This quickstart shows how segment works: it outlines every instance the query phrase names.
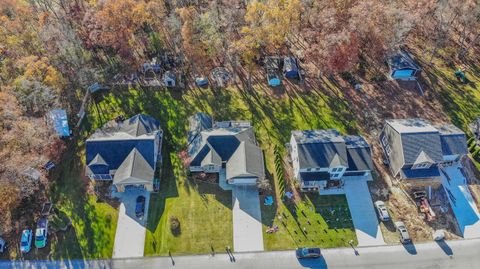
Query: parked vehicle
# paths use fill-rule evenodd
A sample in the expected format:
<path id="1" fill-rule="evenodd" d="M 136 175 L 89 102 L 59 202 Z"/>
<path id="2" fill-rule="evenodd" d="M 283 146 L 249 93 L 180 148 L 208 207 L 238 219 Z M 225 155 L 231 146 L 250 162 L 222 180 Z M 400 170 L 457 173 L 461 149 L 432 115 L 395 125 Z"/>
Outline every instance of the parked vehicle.
<path id="1" fill-rule="evenodd" d="M 197 76 L 195 79 L 195 83 L 196 83 L 198 87 L 207 87 L 209 83 L 208 78 L 203 76 Z"/>
<path id="2" fill-rule="evenodd" d="M 296 256 L 298 259 L 311 258 L 317 258 L 321 257 L 321 253 L 320 248 L 309 248 L 303 247 L 305 248 L 298 248 L 296 251 Z"/>
<path id="3" fill-rule="evenodd" d="M 32 230 L 28 229 L 27 230 L 23 230 L 22 232 L 20 244 L 20 251 L 23 253 L 27 253 L 30 251 L 32 242 L 32 238 L 33 234 Z"/>
<path id="4" fill-rule="evenodd" d="M 135 213 L 137 218 L 142 219 L 144 217 L 145 203 L 145 197 L 143 196 L 138 196 L 136 200 L 136 202 Z"/>
<path id="5" fill-rule="evenodd" d="M 411 239 L 404 223 L 400 221 L 399 222 L 395 222 L 395 225 L 396 229 L 400 236 L 400 241 L 402 244 L 406 244 L 411 243 Z"/>
<path id="6" fill-rule="evenodd" d="M 438 230 L 434 231 L 433 235 L 433 239 L 436 241 L 440 241 L 444 240 L 445 236 L 445 231 L 443 230 Z"/>
<path id="7" fill-rule="evenodd" d="M 388 210 L 384 202 L 382 201 L 376 201 L 374 204 L 378 214 L 380 220 L 385 222 L 390 220 L 390 216 L 389 215 Z"/>
<path id="8" fill-rule="evenodd" d="M 0 253 L 4 253 L 6 249 L 6 243 L 4 239 L 0 237 Z"/>
<path id="9" fill-rule="evenodd" d="M 48 231 L 48 219 L 46 218 L 40 218 L 38 222 L 37 221 L 37 226 L 35 234 L 35 244 L 36 248 L 41 248 L 45 247 L 47 243 Z"/>

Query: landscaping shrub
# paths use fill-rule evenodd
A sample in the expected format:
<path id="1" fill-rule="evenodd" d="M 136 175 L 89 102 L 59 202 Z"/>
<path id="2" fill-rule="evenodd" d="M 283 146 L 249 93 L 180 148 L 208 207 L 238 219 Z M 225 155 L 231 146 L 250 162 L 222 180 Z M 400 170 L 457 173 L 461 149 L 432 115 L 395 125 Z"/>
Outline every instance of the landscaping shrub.
<path id="1" fill-rule="evenodd" d="M 277 146 L 274 149 L 275 161 L 274 159 L 275 169 L 277 174 L 279 187 L 280 194 L 282 197 L 285 191 L 285 183 L 283 165 L 282 156 L 280 151 Z"/>
<path id="2" fill-rule="evenodd" d="M 178 236 L 180 233 L 180 223 L 179 219 L 175 216 L 170 216 L 169 220 L 170 222 L 170 228 L 173 235 Z"/>

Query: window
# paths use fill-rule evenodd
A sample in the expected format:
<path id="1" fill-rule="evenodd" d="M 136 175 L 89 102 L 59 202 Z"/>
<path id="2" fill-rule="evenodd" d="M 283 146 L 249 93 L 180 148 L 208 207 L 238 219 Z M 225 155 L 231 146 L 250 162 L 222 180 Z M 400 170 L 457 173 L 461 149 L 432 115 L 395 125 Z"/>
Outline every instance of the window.
<path id="1" fill-rule="evenodd" d="M 421 164 L 417 164 L 413 166 L 413 169 L 425 169 L 430 168 L 431 164 L 432 163 L 419 163 Z"/>
<path id="2" fill-rule="evenodd" d="M 309 173 L 312 169 L 311 168 L 307 168 L 307 170 Z"/>
<path id="3" fill-rule="evenodd" d="M 392 151 L 389 145 L 386 145 L 385 147 L 385 151 L 388 156 L 390 156 L 390 155 Z"/>
<path id="4" fill-rule="evenodd" d="M 388 145 L 386 136 L 383 136 L 381 140 L 383 146 L 386 147 Z"/>
<path id="5" fill-rule="evenodd" d="M 338 178 L 340 174 L 336 173 L 334 174 L 332 174 L 331 177 L 334 178 Z"/>

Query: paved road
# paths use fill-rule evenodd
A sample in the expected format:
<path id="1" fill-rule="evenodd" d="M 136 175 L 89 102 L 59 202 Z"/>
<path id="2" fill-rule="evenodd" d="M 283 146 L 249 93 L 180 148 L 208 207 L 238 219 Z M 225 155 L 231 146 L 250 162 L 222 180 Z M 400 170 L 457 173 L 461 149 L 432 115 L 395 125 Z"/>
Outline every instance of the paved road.
<path id="1" fill-rule="evenodd" d="M 350 177 L 345 179 L 344 188 L 348 204 L 357 236 L 359 246 L 366 246 L 385 245 L 385 243 L 380 228 L 377 215 L 375 211 L 367 183 L 367 177 Z"/>
<path id="2" fill-rule="evenodd" d="M 236 261 L 232 263 L 226 254 L 218 254 L 213 257 L 205 255 L 173 257 L 174 266 L 170 257 L 159 257 L 132 259 L 124 259 L 108 261 L 71 261 L 22 263 L 22 262 L 11 263 L 7 261 L 0 262 L 0 268 L 100 268 L 105 269 L 174 268 L 182 269 L 205 268 L 214 269 L 237 268 L 269 268 L 284 269 L 307 268 L 363 268 L 374 269 L 378 268 L 399 269 L 411 268 L 428 269 L 454 269 L 477 268 L 480 263 L 480 239 L 449 241 L 442 246 L 434 242 L 423 244 L 418 244 L 408 250 L 402 245 L 370 247 L 357 247 L 358 254 L 357 256 L 351 248 L 333 249 L 322 250 L 324 258 L 310 261 L 298 261 L 292 251 L 261 252 L 251 253 L 241 253 L 235 254 Z"/>
<path id="3" fill-rule="evenodd" d="M 146 230 L 145 226 L 147 217 L 149 201 L 150 200 L 148 191 L 140 189 L 134 189 L 132 190 L 128 190 L 124 193 L 117 193 L 116 196 L 120 197 L 121 202 L 117 224 L 113 253 L 113 258 L 120 258 L 143 257 L 144 253 L 144 249 Z M 145 216 L 141 221 L 135 215 L 135 211 L 136 199 L 140 194 L 146 197 Z"/>
<path id="4" fill-rule="evenodd" d="M 232 199 L 234 204 L 232 212 L 233 216 L 233 235 L 234 251 L 236 252 L 253 251 L 264 251 L 263 242 L 263 238 L 259 195 L 256 186 L 244 186 L 240 185 L 232 187 Z"/>

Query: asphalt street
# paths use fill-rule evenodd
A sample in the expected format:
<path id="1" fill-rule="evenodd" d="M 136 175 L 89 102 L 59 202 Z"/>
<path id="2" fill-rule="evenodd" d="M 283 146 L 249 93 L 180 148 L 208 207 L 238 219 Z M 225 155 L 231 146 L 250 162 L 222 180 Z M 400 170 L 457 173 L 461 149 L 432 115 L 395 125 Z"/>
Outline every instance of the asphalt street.
<path id="1" fill-rule="evenodd" d="M 221 269 L 230 268 L 274 268 L 283 269 L 306 268 L 383 268 L 394 269 L 415 268 L 428 269 L 447 268 L 452 269 L 459 268 L 479 268 L 480 260 L 480 239 L 472 239 L 470 240 L 447 241 L 442 243 L 432 242 L 407 246 L 397 245 L 370 247 L 327 249 L 322 250 L 323 258 L 312 260 L 298 260 L 293 251 L 254 252 L 250 253 L 234 253 L 234 258 L 226 254 L 185 256 L 161 257 L 151 257 L 128 259 L 81 261 L 77 260 L 73 261 L 44 261 L 16 262 L 4 261 L 0 262 L 0 268 L 106 268 L 124 269 L 155 268 L 172 268 L 189 269 L 198 268 Z"/>

